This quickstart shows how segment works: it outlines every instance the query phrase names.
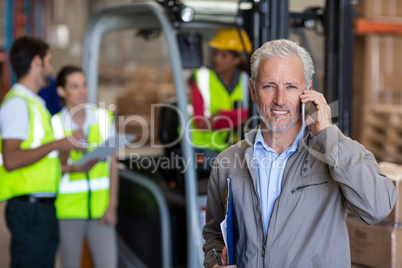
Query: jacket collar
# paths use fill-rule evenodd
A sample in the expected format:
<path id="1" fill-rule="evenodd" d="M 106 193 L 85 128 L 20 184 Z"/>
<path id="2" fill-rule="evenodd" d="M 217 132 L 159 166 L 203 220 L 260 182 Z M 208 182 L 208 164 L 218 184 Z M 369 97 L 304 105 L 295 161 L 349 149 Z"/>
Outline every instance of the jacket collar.
<path id="1" fill-rule="evenodd" d="M 245 135 L 245 140 L 248 146 L 245 151 L 244 154 L 245 159 L 254 185 L 255 190 L 257 193 L 258 177 L 257 172 L 258 172 L 256 167 L 253 163 L 254 148 L 254 144 L 258 129 L 260 125 L 259 125 L 247 133 Z M 307 126 L 307 132 L 305 136 L 299 142 L 298 152 L 306 148 L 303 148 L 309 145 L 309 139 L 314 139 L 315 136 L 313 134 Z"/>
<path id="2" fill-rule="evenodd" d="M 259 126 L 259 124 L 257 127 L 253 129 L 249 132 L 245 134 L 245 140 L 248 146 L 245 151 L 244 156 L 253 182 L 254 188 L 255 191 L 258 192 L 257 188 L 258 182 L 257 168 L 256 167 L 254 163 L 253 165 L 254 145 L 255 137 L 256 137 Z"/>
<path id="3" fill-rule="evenodd" d="M 255 140 L 258 130 L 258 129 L 260 126 L 261 125 L 257 125 L 256 127 L 247 133 L 245 135 L 245 141 L 246 141 L 248 145 L 252 147 L 254 144 Z"/>
<path id="4" fill-rule="evenodd" d="M 258 129 L 260 126 L 261 125 L 257 125 L 256 127 L 247 133 L 245 135 L 245 140 L 249 147 L 253 147 L 258 130 Z M 313 138 L 315 137 L 313 133 L 310 130 L 308 126 L 307 128 L 307 132 L 305 136 L 299 141 L 299 149 L 301 144 L 307 144 L 308 140 L 310 137 Z"/>

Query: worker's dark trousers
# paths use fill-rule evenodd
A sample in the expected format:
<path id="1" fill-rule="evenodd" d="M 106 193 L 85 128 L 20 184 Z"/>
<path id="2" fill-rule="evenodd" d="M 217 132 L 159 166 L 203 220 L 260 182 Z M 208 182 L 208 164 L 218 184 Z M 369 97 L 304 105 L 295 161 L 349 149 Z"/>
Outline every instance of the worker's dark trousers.
<path id="1" fill-rule="evenodd" d="M 8 228 L 11 233 L 11 242 L 10 246 L 11 258 L 11 268 L 21 267 L 50 268 L 54 267 L 55 254 L 57 249 L 59 236 L 58 229 L 58 223 L 56 217 L 55 207 L 53 203 L 30 203 L 26 201 L 14 198 L 9 200 L 5 211 L 6 217 L 6 221 Z"/>

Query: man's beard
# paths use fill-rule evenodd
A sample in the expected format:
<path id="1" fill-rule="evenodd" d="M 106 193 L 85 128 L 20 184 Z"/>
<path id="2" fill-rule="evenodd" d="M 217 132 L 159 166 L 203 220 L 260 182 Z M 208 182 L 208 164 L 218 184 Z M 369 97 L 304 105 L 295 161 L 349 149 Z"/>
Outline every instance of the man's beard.
<path id="1" fill-rule="evenodd" d="M 270 120 L 267 115 L 274 109 L 279 109 L 288 111 L 289 114 L 293 114 L 293 112 L 294 112 L 292 108 L 287 106 L 288 105 L 283 105 L 279 106 L 275 105 L 270 106 L 264 110 L 258 101 L 257 105 L 260 118 L 270 131 L 276 133 L 283 133 L 287 131 L 299 120 L 300 116 L 299 110 L 295 112 L 293 116 L 285 126 L 279 126 L 279 124 L 282 120 L 286 120 L 287 119 L 278 118 L 276 121 L 274 117 Z"/>
<path id="2" fill-rule="evenodd" d="M 42 88 L 46 88 L 50 87 L 50 83 L 51 85 L 50 81 L 51 75 L 42 75 L 42 84 L 43 82 Z"/>

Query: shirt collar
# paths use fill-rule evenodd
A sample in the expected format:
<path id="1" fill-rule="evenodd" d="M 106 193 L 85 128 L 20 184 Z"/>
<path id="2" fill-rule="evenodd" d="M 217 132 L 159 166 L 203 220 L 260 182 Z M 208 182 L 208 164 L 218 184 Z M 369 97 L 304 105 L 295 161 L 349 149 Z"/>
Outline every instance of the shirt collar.
<path id="1" fill-rule="evenodd" d="M 307 132 L 307 128 L 306 126 L 302 126 L 298 134 L 293 142 L 285 151 L 287 155 L 296 152 L 298 149 L 299 143 L 302 138 L 304 138 Z M 255 150 L 265 149 L 267 151 L 276 153 L 273 149 L 266 145 L 262 134 L 261 127 L 260 125 L 257 130 L 257 133 L 255 138 L 254 147 Z"/>
<path id="2" fill-rule="evenodd" d="M 303 125 L 300 130 L 298 134 L 293 142 L 289 148 L 288 147 L 289 151 L 288 153 L 292 153 L 297 151 L 298 149 L 300 140 L 304 138 L 307 133 L 307 129 L 306 125 Z"/>
<path id="3" fill-rule="evenodd" d="M 85 136 L 88 136 L 89 130 L 90 127 L 94 124 L 96 124 L 96 119 L 95 114 L 91 112 L 93 108 L 94 107 L 86 103 L 85 108 L 85 120 L 82 127 Z M 69 131 L 75 131 L 79 129 L 78 125 L 73 121 L 69 113 L 68 109 L 64 106 L 61 111 L 62 120 L 64 121 L 65 129 Z"/>
<path id="4" fill-rule="evenodd" d="M 254 149 L 257 150 L 264 149 L 270 152 L 276 152 L 273 149 L 266 145 L 262 134 L 261 127 L 260 125 L 257 130 L 257 134 L 256 135 L 254 145 Z"/>
<path id="5" fill-rule="evenodd" d="M 17 83 L 12 86 L 12 87 L 15 91 L 17 93 L 28 96 L 29 97 L 34 99 L 44 105 L 45 103 L 43 99 L 41 97 L 34 93 L 22 84 Z"/>

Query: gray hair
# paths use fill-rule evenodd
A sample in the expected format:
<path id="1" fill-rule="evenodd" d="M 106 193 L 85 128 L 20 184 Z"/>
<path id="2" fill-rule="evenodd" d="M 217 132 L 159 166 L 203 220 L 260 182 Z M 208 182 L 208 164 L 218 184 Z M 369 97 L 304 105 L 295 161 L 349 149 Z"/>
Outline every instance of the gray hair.
<path id="1" fill-rule="evenodd" d="M 302 47 L 296 42 L 291 41 L 286 39 L 279 39 L 266 42 L 258 49 L 252 54 L 251 61 L 251 77 L 254 88 L 256 88 L 255 84 L 258 72 L 259 64 L 262 59 L 276 57 L 287 58 L 293 54 L 298 56 L 302 62 L 305 82 L 306 84 L 306 89 L 307 89 L 314 73 L 314 65 L 311 57 L 309 53 Z"/>

